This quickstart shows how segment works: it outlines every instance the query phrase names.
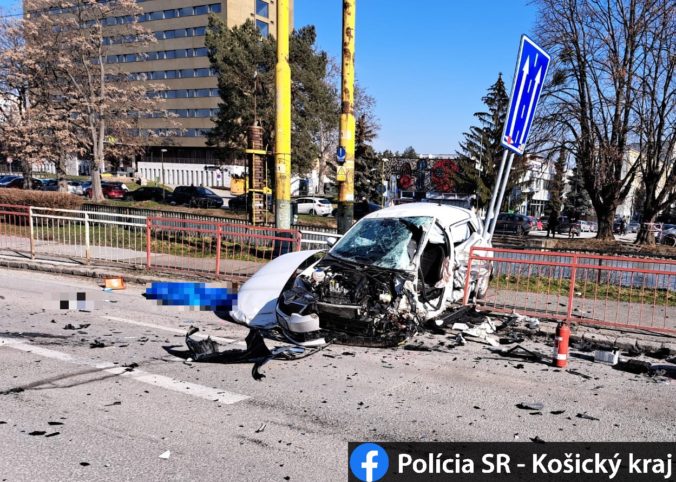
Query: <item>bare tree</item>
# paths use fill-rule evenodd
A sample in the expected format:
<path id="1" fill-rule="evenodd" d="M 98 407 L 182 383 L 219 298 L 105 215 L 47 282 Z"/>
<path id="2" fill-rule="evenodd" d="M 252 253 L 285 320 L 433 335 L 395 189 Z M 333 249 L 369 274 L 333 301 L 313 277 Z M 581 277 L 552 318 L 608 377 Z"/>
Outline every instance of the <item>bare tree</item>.
<path id="1" fill-rule="evenodd" d="M 655 244 L 653 232 L 645 223 L 653 223 L 658 214 L 676 201 L 676 3 L 669 0 L 658 2 L 661 12 L 651 23 L 640 47 L 645 57 L 636 91 L 636 113 L 638 120 L 638 150 L 640 154 L 639 170 L 642 181 L 641 189 L 642 199 L 641 211 L 643 224 L 637 236 L 637 244 Z"/>
<path id="2" fill-rule="evenodd" d="M 69 130 L 68 110 L 61 103 L 55 102 L 48 73 L 52 70 L 53 57 L 50 52 L 43 50 L 35 50 L 29 41 L 34 33 L 32 25 L 21 19 L 6 17 L 0 23 L 0 137 L 3 153 L 17 161 L 24 176 L 24 188 L 31 188 L 30 177 L 35 166 L 47 160 L 55 160 L 57 174 L 63 171 L 63 164 L 58 161 L 62 151 L 77 151 L 77 141 L 74 134 Z"/>
<path id="3" fill-rule="evenodd" d="M 550 92 L 546 99 L 541 116 L 542 120 L 563 124 L 566 129 L 566 148 L 575 156 L 576 164 L 583 174 L 585 186 L 597 215 L 599 225 L 597 238 L 613 240 L 612 227 L 616 209 L 630 191 L 640 164 L 628 162 L 627 149 L 636 138 L 637 126 L 635 84 L 642 74 L 646 56 L 642 49 L 652 24 L 663 14 L 662 4 L 670 0 L 535 0 L 539 7 L 539 30 L 542 34 L 541 42 L 555 59 Z"/>
<path id="4" fill-rule="evenodd" d="M 139 142 L 142 119 L 158 108 L 158 99 L 149 97 L 145 83 L 137 81 L 146 79 L 127 73 L 121 64 L 107 62 L 109 55 L 136 51 L 154 41 L 154 37 L 137 20 L 143 9 L 133 0 L 117 0 L 113 2 L 93 2 L 86 0 L 72 0 L 64 4 L 53 0 L 33 0 L 25 2 L 27 14 L 24 20 L 25 43 L 29 52 L 41 51 L 49 54 L 53 59 L 44 75 L 49 76 L 50 97 L 56 110 L 65 110 L 70 132 L 76 133 L 79 149 L 92 158 L 92 187 L 94 200 L 102 201 L 101 175 L 106 157 L 126 157 L 142 151 L 147 142 Z M 62 152 L 58 154 L 64 156 L 72 152 Z"/>

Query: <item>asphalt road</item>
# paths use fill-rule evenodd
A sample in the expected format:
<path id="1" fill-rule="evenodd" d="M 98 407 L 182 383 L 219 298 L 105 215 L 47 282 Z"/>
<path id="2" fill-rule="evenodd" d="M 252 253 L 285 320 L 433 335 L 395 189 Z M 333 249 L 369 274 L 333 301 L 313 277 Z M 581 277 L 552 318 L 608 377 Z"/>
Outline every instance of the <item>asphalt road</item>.
<path id="1" fill-rule="evenodd" d="M 145 287 L 132 285 L 123 291 L 103 293 L 93 280 L 0 269 L 0 480 L 335 480 L 347 477 L 347 441 L 515 441 L 528 443 L 536 436 L 546 441 L 676 441 L 674 379 L 661 384 L 644 375 L 634 375 L 574 357 L 571 364 L 577 374 L 526 361 L 499 357 L 478 341 L 455 347 L 450 335 L 423 335 L 418 338 L 438 351 L 331 346 L 305 359 L 293 361 L 272 361 L 263 367 L 264 380 L 254 381 L 250 364 L 229 365 L 188 363 L 167 354 L 162 346 L 183 344 L 183 333 L 191 323 L 237 348 L 248 332 L 244 328 L 220 322 L 213 314 L 158 306 L 140 296 Z M 58 298 L 84 291 L 95 304 L 89 312 L 60 309 Z M 521 402 L 542 402 L 546 406 L 538 414 L 515 407 Z M 547 354 L 551 347 L 533 340 L 525 345 Z M 67 323 L 91 325 L 77 330 L 63 329 Z M 584 412 L 600 420 L 577 418 Z M 134 363 L 139 366 L 129 371 L 121 365 Z M 104 347 L 90 348 L 97 339 Z"/>

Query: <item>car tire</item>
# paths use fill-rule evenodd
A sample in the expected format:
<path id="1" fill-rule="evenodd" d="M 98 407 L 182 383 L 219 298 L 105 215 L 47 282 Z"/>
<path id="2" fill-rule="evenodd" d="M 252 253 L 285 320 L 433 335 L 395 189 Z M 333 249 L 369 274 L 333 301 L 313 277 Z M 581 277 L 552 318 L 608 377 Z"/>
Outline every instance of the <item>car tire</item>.
<path id="1" fill-rule="evenodd" d="M 309 212 L 309 214 L 314 216 L 315 214 L 316 216 L 316 211 L 313 209 L 312 208 Z"/>
<path id="2" fill-rule="evenodd" d="M 517 236 L 521 236 L 525 235 L 523 227 L 519 225 L 516 229 L 516 234 Z"/>

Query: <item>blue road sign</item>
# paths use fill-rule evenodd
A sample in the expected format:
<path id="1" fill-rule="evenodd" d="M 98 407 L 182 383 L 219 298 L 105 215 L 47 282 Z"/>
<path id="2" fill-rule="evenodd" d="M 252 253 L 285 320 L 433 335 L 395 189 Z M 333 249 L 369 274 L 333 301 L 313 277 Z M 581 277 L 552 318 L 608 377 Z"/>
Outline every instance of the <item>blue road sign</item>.
<path id="1" fill-rule="evenodd" d="M 525 35 L 522 35 L 508 111 L 502 135 L 502 146 L 519 155 L 523 154 L 542 87 L 550 61 L 550 56 L 541 48 Z"/>
<path id="2" fill-rule="evenodd" d="M 346 157 L 346 152 L 345 147 L 341 146 L 338 146 L 337 149 L 336 153 L 337 163 L 342 165 L 345 161 Z"/>

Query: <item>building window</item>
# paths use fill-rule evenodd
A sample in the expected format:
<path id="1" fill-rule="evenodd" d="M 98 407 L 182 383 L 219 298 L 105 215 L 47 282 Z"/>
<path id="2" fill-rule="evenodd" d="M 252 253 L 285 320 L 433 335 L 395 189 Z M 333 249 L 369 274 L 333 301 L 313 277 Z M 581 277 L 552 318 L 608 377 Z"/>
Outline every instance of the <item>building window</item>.
<path id="1" fill-rule="evenodd" d="M 214 4 L 210 4 L 209 7 L 209 11 L 212 13 L 219 13 L 222 11 L 222 7 L 220 3 L 216 3 Z"/>
<path id="2" fill-rule="evenodd" d="M 209 7 L 206 5 L 202 5 L 194 7 L 194 15 L 205 15 L 209 13 Z"/>
<path id="3" fill-rule="evenodd" d="M 262 36 L 267 37 L 269 34 L 269 24 L 266 22 L 260 20 L 256 20 L 256 25 L 258 28 Z"/>
<path id="4" fill-rule="evenodd" d="M 256 0 L 256 15 L 266 18 L 270 17 L 269 16 L 269 5 L 267 1 L 261 0 Z"/>

